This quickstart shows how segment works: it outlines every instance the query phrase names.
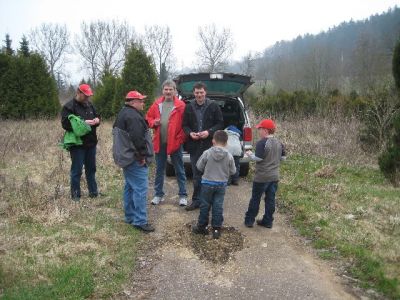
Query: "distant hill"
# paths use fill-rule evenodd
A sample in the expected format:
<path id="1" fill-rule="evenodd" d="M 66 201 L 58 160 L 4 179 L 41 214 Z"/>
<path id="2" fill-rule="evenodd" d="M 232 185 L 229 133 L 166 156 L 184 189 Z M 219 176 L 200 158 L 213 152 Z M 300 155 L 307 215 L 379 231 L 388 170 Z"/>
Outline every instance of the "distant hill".
<path id="1" fill-rule="evenodd" d="M 241 62 L 241 71 L 238 65 L 232 66 L 234 70 L 252 74 L 256 80 L 266 83 L 275 90 L 281 88 L 287 90 L 305 89 L 322 93 L 330 90 L 337 89 L 347 92 L 354 90 L 361 92 L 368 87 L 373 85 L 378 81 L 387 78 L 391 78 L 391 64 L 393 51 L 395 43 L 400 37 L 400 8 L 395 7 L 382 14 L 370 16 L 367 20 L 344 22 L 324 32 L 314 35 L 307 34 L 290 41 L 281 41 L 266 49 L 260 57 L 252 59 L 251 63 Z M 243 70 L 243 65 L 251 65 L 252 69 Z"/>

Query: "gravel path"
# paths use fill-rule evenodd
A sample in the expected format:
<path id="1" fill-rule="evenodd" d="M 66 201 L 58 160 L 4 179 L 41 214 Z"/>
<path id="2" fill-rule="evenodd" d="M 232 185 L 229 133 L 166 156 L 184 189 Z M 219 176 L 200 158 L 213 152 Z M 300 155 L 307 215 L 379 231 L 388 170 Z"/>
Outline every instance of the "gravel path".
<path id="1" fill-rule="evenodd" d="M 197 220 L 198 211 L 188 212 L 178 205 L 176 181 L 172 178 L 166 178 L 166 201 L 157 206 L 149 206 L 149 216 L 156 228 L 156 232 L 146 235 L 139 251 L 138 263 L 134 272 L 132 281 L 118 297 L 132 299 L 355 299 L 340 277 L 336 275 L 326 263 L 316 258 L 312 251 L 302 244 L 291 228 L 285 223 L 283 214 L 276 213 L 274 226 L 271 230 L 258 226 L 249 229 L 243 225 L 243 219 L 251 192 L 251 183 L 242 180 L 239 186 L 229 186 L 225 197 L 224 214 L 224 229 L 221 239 L 213 240 L 210 235 L 205 237 L 191 234 L 190 225 Z M 187 184 L 190 194 L 192 185 L 188 180 Z"/>

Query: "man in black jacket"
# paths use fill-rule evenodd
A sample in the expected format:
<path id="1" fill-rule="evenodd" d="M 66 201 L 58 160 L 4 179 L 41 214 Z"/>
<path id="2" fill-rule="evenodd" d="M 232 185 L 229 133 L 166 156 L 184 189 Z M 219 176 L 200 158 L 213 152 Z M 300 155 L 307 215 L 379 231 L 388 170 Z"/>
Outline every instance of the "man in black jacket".
<path id="1" fill-rule="evenodd" d="M 213 135 L 217 130 L 223 129 L 224 124 L 221 110 L 218 104 L 210 99 L 206 98 L 206 84 L 199 82 L 193 86 L 193 91 L 195 99 L 186 105 L 183 121 L 183 129 L 188 139 L 185 145 L 186 149 L 189 153 L 193 175 L 193 188 L 192 203 L 184 209 L 190 211 L 199 208 L 200 204 L 201 174 L 195 165 L 203 152 L 211 147 Z"/>
<path id="2" fill-rule="evenodd" d="M 148 166 L 151 161 L 153 156 L 153 151 L 149 129 L 147 124 L 142 114 L 144 106 L 145 96 L 136 91 L 130 91 L 127 95 L 125 101 L 125 106 L 121 109 L 113 126 L 113 153 L 114 161 L 122 168 L 125 180 L 125 186 L 123 195 L 125 216 L 125 222 L 144 232 L 150 232 L 155 230 L 148 222 L 147 217 Z"/>
<path id="3" fill-rule="evenodd" d="M 93 95 L 91 88 L 88 84 L 81 84 L 77 90 L 76 96 L 70 101 L 63 106 L 61 114 L 61 122 L 64 129 L 68 131 L 72 131 L 72 127 L 68 117 L 71 114 L 81 117 L 85 122 L 91 126 L 91 131 L 87 134 L 81 137 L 83 144 L 79 146 L 73 146 L 69 148 L 72 163 L 70 173 L 71 197 L 74 201 L 79 201 L 81 196 L 80 181 L 82 173 L 83 165 L 85 166 L 85 172 L 89 193 L 89 197 L 98 197 L 98 190 L 95 177 L 96 169 L 96 149 L 97 141 L 96 128 L 100 125 L 100 120 L 93 105 L 89 100 L 89 97 Z"/>

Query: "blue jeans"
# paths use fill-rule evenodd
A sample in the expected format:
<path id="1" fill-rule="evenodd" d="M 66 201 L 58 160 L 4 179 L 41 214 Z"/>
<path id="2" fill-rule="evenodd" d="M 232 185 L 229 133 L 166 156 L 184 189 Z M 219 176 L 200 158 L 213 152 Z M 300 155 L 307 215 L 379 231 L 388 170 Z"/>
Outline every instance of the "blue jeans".
<path id="1" fill-rule="evenodd" d="M 223 219 L 223 206 L 224 198 L 226 187 L 224 186 L 214 186 L 206 184 L 202 184 L 201 191 L 200 216 L 199 214 L 198 225 L 200 227 L 206 227 L 209 222 L 209 214 L 210 208 L 212 211 L 212 215 L 211 224 L 213 228 L 218 228 L 222 227 Z"/>
<path id="2" fill-rule="evenodd" d="M 190 153 L 190 159 L 193 177 L 192 179 L 193 183 L 193 187 L 192 204 L 196 206 L 200 206 L 201 183 L 201 181 L 202 173 L 197 169 L 196 164 L 198 160 L 203 152 L 199 151 L 198 151 L 194 153 Z"/>
<path id="3" fill-rule="evenodd" d="M 155 188 L 155 196 L 161 197 L 165 194 L 163 190 L 164 181 L 164 177 L 167 160 L 167 153 L 166 144 L 160 146 L 160 151 L 155 156 L 156 163 Z M 178 185 L 179 189 L 178 196 L 187 196 L 186 188 L 185 186 L 186 178 L 184 166 L 182 156 L 182 146 L 179 149 L 170 155 L 171 161 L 174 167 Z"/>
<path id="4" fill-rule="evenodd" d="M 98 196 L 98 190 L 96 181 L 95 177 L 96 169 L 96 146 L 88 148 L 80 147 L 71 147 L 70 151 L 71 161 L 72 161 L 71 166 L 70 173 L 71 195 L 72 198 L 81 198 L 81 192 L 80 183 L 82 172 L 83 166 L 85 166 L 85 174 L 88 188 L 89 192 L 89 196 Z"/>
<path id="5" fill-rule="evenodd" d="M 130 224 L 137 225 L 142 225 L 147 224 L 147 202 L 148 180 L 148 169 L 147 165 L 141 165 L 136 161 L 122 169 L 125 179 L 125 186 L 123 194 L 125 217 L 125 222 Z"/>
<path id="6" fill-rule="evenodd" d="M 263 194 L 265 193 L 265 212 L 261 222 L 267 225 L 272 225 L 274 219 L 273 215 L 275 211 L 275 196 L 278 186 L 278 181 L 273 182 L 265 182 L 261 183 L 257 182 L 253 182 L 252 192 L 252 196 L 249 203 L 248 210 L 245 215 L 245 224 L 252 225 L 255 221 L 255 219 L 259 211 L 260 201 Z"/>

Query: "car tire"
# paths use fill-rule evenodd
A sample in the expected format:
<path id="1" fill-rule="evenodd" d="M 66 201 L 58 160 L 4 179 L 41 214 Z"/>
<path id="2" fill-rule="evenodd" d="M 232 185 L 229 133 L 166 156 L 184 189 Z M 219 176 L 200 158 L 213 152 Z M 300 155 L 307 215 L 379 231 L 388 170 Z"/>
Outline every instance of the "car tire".
<path id="1" fill-rule="evenodd" d="M 239 175 L 243 177 L 247 176 L 249 172 L 249 163 L 242 163 L 244 164 L 240 164 L 240 170 Z"/>
<path id="2" fill-rule="evenodd" d="M 173 165 L 168 162 L 167 161 L 166 168 L 166 176 L 170 177 L 175 176 L 175 170 L 173 166 Z"/>

